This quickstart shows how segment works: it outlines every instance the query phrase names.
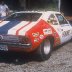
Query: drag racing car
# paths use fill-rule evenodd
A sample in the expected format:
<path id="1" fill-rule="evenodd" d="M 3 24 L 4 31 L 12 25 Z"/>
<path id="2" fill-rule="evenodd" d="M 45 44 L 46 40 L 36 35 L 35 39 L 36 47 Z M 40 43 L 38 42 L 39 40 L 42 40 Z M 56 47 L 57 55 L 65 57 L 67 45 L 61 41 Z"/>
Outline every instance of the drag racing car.
<path id="1" fill-rule="evenodd" d="M 19 11 L 21 12 L 17 12 L 13 13 L 3 21 L 0 24 L 0 50 L 3 51 L 12 51 L 21 52 L 19 51 L 30 53 L 34 52 L 38 54 L 39 58 L 42 60 L 47 60 L 50 56 L 53 48 L 55 48 L 55 47 L 64 43 L 68 41 L 72 38 L 72 28 L 68 21 L 65 18 L 60 12 L 50 11 L 41 12 L 35 11 Z"/>

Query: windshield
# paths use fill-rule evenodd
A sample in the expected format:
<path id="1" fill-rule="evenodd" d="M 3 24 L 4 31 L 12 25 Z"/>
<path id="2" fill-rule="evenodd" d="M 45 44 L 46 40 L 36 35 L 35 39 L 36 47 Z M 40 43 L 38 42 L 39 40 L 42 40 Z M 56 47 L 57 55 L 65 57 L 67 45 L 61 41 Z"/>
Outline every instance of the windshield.
<path id="1" fill-rule="evenodd" d="M 14 20 L 21 21 L 37 21 L 42 14 L 40 13 L 16 13 L 12 15 L 5 20 L 6 21 L 16 21 Z"/>

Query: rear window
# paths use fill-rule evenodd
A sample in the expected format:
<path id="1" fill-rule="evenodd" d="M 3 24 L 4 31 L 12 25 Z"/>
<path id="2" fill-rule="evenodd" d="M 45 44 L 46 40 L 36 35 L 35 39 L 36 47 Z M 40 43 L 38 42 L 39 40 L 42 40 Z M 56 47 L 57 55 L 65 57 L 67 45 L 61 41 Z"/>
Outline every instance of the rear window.
<path id="1" fill-rule="evenodd" d="M 37 21 L 40 17 L 42 14 L 40 13 L 16 13 L 12 15 L 5 20 L 7 21 L 11 21 L 15 20 L 20 21 Z"/>

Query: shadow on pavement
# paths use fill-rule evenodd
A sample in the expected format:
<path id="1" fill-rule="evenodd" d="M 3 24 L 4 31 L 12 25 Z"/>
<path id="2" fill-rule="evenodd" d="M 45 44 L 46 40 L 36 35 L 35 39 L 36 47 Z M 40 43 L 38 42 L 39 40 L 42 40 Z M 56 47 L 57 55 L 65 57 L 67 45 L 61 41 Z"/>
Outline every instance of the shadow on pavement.
<path id="1" fill-rule="evenodd" d="M 39 62 L 38 56 L 34 54 L 29 54 L 21 52 L 22 53 L 14 52 L 8 52 L 0 51 L 0 63 L 6 63 L 11 64 L 20 65 L 33 61 L 38 61 Z M 72 42 L 72 40 L 70 40 L 70 41 L 66 43 L 55 48 L 54 48 L 53 52 L 54 51 L 60 48 L 70 42 Z"/>
<path id="2" fill-rule="evenodd" d="M 0 52 L 0 63 L 5 63 L 18 65 L 24 64 L 32 61 L 38 61 L 36 56 L 31 54 L 22 53 L 10 52 Z"/>

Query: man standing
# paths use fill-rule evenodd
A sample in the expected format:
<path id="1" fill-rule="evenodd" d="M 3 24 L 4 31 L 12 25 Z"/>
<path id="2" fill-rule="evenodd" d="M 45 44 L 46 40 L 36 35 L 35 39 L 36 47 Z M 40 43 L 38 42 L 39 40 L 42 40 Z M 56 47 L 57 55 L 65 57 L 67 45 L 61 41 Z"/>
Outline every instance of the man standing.
<path id="1" fill-rule="evenodd" d="M 0 17 L 2 17 L 2 18 L 8 15 L 9 11 L 9 9 L 7 5 L 3 3 L 5 2 L 1 1 L 0 4 Z"/>

